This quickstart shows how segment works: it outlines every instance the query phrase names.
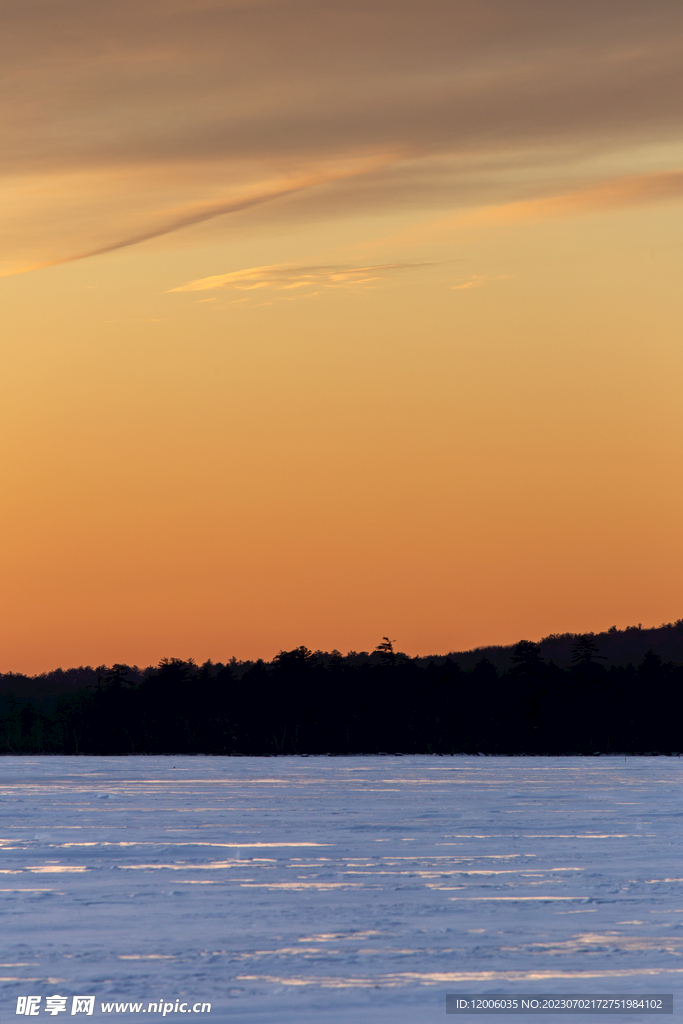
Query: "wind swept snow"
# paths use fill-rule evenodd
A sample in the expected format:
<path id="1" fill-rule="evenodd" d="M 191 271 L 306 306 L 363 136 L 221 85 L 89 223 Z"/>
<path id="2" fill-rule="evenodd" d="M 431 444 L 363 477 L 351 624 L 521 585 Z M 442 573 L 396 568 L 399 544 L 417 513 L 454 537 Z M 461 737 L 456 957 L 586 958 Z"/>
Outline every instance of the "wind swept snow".
<path id="1" fill-rule="evenodd" d="M 57 757 L 4 757 L 0 762 L 0 907 L 3 923 L 0 939 L 1 1015 L 14 1017 L 17 996 L 32 995 L 52 995 L 96 995 L 95 1016 L 101 1016 L 101 1002 L 210 1001 L 210 1020 L 246 1024 L 351 1024 L 425 1024 L 445 1018 L 445 992 L 674 992 L 675 1007 L 683 996 L 683 764 L 679 758 L 532 758 L 395 756 L 280 758 L 180 757 Z M 149 1019 L 131 1012 L 116 1017 L 130 1023 Z"/>

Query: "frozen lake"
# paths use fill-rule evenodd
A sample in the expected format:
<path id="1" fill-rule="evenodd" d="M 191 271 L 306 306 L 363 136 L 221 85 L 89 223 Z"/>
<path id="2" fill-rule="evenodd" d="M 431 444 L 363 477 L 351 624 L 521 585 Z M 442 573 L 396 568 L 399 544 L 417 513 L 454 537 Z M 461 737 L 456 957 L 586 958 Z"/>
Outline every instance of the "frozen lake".
<path id="1" fill-rule="evenodd" d="M 95 1015 L 131 1022 L 151 1019 L 134 1013 L 101 1014 L 101 1001 L 207 1001 L 213 1005 L 208 1021 L 320 1024 L 420 1024 L 457 1019 L 445 1016 L 445 992 L 674 992 L 674 1020 L 683 1004 L 683 762 L 677 758 L 318 757 L 314 758 L 132 757 L 57 757 L 2 757 L 0 855 L 2 1020 L 14 1015 L 18 995 L 42 995 L 41 1018 L 47 995 L 69 996 L 69 1018 L 72 994 L 97 995 Z M 641 1015 L 600 1019 L 653 1021 Z"/>

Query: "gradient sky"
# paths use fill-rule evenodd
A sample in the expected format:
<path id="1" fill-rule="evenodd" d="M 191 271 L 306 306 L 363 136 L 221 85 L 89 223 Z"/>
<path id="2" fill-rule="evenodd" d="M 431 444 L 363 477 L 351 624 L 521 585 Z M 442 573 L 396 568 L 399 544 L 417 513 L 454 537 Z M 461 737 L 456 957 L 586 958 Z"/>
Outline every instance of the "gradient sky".
<path id="1" fill-rule="evenodd" d="M 79 664 L 156 662 L 160 657 L 272 657 L 280 648 L 372 649 L 384 633 L 410 654 L 437 653 L 558 632 L 656 624 L 683 616 L 682 338 L 683 170 L 683 9 L 679 0 L 199 0 L 94 3 L 90 0 L 0 0 L 2 249 L 0 669 L 33 672 Z"/>

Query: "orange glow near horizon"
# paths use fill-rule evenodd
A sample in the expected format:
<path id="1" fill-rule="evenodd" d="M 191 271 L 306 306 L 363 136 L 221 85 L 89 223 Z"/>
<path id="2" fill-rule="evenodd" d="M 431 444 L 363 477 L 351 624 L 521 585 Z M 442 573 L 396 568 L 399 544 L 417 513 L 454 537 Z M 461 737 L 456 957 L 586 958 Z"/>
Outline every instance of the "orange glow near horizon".
<path id="1" fill-rule="evenodd" d="M 270 3 L 171 4 L 157 38 L 157 0 L 144 13 L 124 2 L 113 40 L 107 18 L 78 1 L 81 51 L 53 53 L 45 24 L 34 57 L 16 70 L 35 86 L 31 118 L 12 126 L 3 187 L 8 200 L 2 270 L 1 431 L 0 671 L 37 672 L 83 664 L 153 664 L 161 658 L 270 658 L 284 647 L 371 650 L 385 633 L 409 654 L 434 654 L 562 632 L 657 624 L 683 617 L 681 441 L 683 430 L 680 266 L 683 176 L 677 111 L 665 107 L 682 65 L 671 39 L 682 14 L 669 4 L 630 10 L 617 41 L 607 0 L 570 11 L 529 1 L 512 36 L 505 5 L 487 0 L 485 16 L 465 3 L 400 4 L 391 45 L 414 62 L 404 76 L 385 46 L 385 8 L 367 4 L 363 46 L 355 50 L 357 9 Z M 225 49 L 239 44 L 271 55 L 264 80 L 245 62 L 223 79 Z M 552 91 L 557 112 L 551 127 L 537 94 Z M 17 12 L 9 27 L 17 38 L 36 29 Z M 652 61 L 659 73 L 643 96 L 643 71 Z M 139 101 L 126 121 L 119 91 Z M 514 91 L 525 117 L 513 120 L 509 93 Z"/>

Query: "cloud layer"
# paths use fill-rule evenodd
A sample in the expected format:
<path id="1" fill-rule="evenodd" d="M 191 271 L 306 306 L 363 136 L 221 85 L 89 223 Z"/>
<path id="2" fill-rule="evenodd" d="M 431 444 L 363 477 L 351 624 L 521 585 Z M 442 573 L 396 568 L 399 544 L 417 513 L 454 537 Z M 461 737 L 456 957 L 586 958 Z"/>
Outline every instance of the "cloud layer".
<path id="1" fill-rule="evenodd" d="M 63 259 L 103 251 L 272 199 L 272 216 L 327 216 L 342 211 L 414 207 L 457 207 L 531 200 L 597 186 L 606 174 L 598 162 L 608 157 L 620 165 L 613 177 L 675 171 L 671 149 L 654 168 L 643 166 L 643 152 L 679 139 L 683 117 L 683 11 L 678 0 L 575 0 L 391 0 L 353 0 L 343 3 L 299 0 L 152 0 L 105 5 L 83 0 L 6 0 L 0 7 L 0 86 L 4 92 L 0 177 L 11 203 L 3 229 L 8 264 Z"/>
<path id="2" fill-rule="evenodd" d="M 301 266 L 277 265 L 254 267 L 195 280 L 174 288 L 170 292 L 191 292 L 230 289 L 240 291 L 251 291 L 266 288 L 282 291 L 298 289 L 346 287 L 366 284 L 380 280 L 389 273 L 417 268 L 426 264 L 407 264 L 396 263 L 359 267 L 337 266 Z"/>

